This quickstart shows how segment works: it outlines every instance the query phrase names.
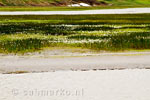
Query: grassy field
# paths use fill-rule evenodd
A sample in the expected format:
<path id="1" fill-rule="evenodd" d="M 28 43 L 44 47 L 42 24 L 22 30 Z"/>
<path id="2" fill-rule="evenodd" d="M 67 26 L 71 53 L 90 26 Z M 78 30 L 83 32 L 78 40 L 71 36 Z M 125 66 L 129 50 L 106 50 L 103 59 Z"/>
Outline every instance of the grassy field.
<path id="1" fill-rule="evenodd" d="M 21 6 L 13 6 L 9 7 L 11 6 L 7 7 L 9 6 L 4 7 L 0 7 L 0 11 L 76 11 L 87 10 L 91 10 L 106 9 L 116 9 L 131 8 L 141 8 L 150 7 L 150 5 L 138 5 L 134 6 L 130 5 L 125 5 L 127 6 L 102 6 L 88 7 L 38 7 L 24 6 L 19 7 Z"/>
<path id="2" fill-rule="evenodd" d="M 150 1 L 148 0 L 102 0 L 108 3 L 110 3 L 116 5 L 122 6 L 123 5 L 133 5 L 131 6 L 135 5 L 133 6 L 138 5 L 149 5 L 150 3 Z"/>
<path id="3" fill-rule="evenodd" d="M 150 14 L 127 14 L 123 15 L 119 14 L 121 15 L 65 15 L 61 15 L 33 16 L 30 15 L 28 16 L 21 15 L 17 16 L 0 16 L 0 52 L 3 53 L 18 53 L 33 52 L 38 50 L 42 50 L 45 48 L 61 47 L 78 48 L 82 48 L 94 50 L 99 51 L 113 51 L 136 50 L 143 50 L 150 49 Z"/>

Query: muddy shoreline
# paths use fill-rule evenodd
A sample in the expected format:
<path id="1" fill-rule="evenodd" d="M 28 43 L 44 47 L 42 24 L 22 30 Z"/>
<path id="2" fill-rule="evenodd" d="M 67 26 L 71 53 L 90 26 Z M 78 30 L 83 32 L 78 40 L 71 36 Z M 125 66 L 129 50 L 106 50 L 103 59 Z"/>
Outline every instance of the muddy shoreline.
<path id="1" fill-rule="evenodd" d="M 78 55 L 73 53 L 74 55 L 69 54 L 63 55 L 48 55 L 47 53 L 47 56 L 42 54 L 36 55 L 15 55 L 17 56 L 11 55 L 1 55 L 0 58 L 0 73 L 26 72 L 30 73 L 35 72 L 42 72 L 61 71 L 65 71 L 70 70 L 75 71 L 80 70 L 78 71 L 97 70 L 103 70 L 128 69 L 150 69 L 150 60 L 149 62 L 150 56 L 150 52 L 127 52 L 125 53 L 111 53 L 91 54 L 86 54 L 79 53 Z"/>

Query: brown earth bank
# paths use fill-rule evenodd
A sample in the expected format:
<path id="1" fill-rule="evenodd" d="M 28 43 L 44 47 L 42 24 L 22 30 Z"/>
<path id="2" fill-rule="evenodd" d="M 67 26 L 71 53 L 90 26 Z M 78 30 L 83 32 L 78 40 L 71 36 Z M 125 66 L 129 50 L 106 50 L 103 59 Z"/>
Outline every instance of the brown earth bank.
<path id="1" fill-rule="evenodd" d="M 99 5 L 104 6 L 108 6 L 106 5 L 111 6 L 133 6 L 131 7 L 140 6 L 145 7 L 150 6 L 150 0 L 0 0 L 0 6 L 64 6 L 72 4 L 83 3 L 90 4 L 88 5 L 94 6 Z"/>
<path id="2" fill-rule="evenodd" d="M 109 4 L 103 1 L 91 0 L 47 0 L 39 1 L 37 0 L 37 3 L 36 1 L 28 0 L 27 1 L 21 0 L 12 0 L 14 1 L 10 0 L 8 0 L 4 2 L 1 1 L 0 4 L 0 6 L 66 6 L 71 4 L 86 3 L 92 6 L 101 5 L 106 6 L 104 5 L 109 5 Z"/>

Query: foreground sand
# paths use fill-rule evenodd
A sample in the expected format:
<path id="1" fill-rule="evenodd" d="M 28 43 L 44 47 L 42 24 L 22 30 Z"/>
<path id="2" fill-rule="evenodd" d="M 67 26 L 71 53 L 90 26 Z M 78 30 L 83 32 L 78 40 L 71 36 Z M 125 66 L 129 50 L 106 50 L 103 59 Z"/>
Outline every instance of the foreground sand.
<path id="1" fill-rule="evenodd" d="M 149 100 L 150 98 L 150 77 L 149 79 L 150 74 L 150 70 L 142 69 L 132 69 L 128 70 L 114 70 L 92 71 L 62 71 L 43 73 L 38 73 L 16 74 L 0 74 L 0 100 Z"/>

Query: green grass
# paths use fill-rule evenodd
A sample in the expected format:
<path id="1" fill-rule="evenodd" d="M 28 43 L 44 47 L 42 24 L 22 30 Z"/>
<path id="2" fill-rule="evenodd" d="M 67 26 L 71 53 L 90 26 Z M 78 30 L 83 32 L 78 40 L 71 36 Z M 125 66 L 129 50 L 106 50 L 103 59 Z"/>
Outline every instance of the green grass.
<path id="1" fill-rule="evenodd" d="M 150 5 L 129 5 L 121 6 L 116 5 L 112 6 L 100 6 L 86 7 L 64 7 L 66 6 L 58 7 L 53 6 L 47 7 L 39 7 L 25 6 L 8 6 L 0 7 L 0 11 L 76 11 L 87 10 L 91 10 L 106 9 L 116 9 L 131 8 L 139 8 L 150 7 Z"/>
<path id="2" fill-rule="evenodd" d="M 17 53 L 34 52 L 39 50 L 43 50 L 45 48 L 68 47 L 72 48 L 81 48 L 94 50 L 101 51 L 115 51 L 138 50 L 149 50 L 150 48 L 150 14 L 126 14 L 124 15 L 120 14 L 118 15 L 70 15 L 64 16 L 66 15 L 62 15 L 32 16 L 26 16 L 22 15 L 18 16 L 0 16 L 0 52 L 3 53 Z"/>
<path id="3" fill-rule="evenodd" d="M 150 23 L 150 14 L 124 14 L 114 15 L 116 14 L 111 15 L 107 14 L 109 15 L 44 15 L 46 16 L 39 15 L 33 16 L 35 15 L 18 15 L 14 16 L 12 15 L 8 15 L 0 16 L 0 23 L 8 23 L 12 24 L 25 23 L 41 23 L 58 24 L 75 24 L 73 25 L 80 24 L 84 24 L 88 25 L 95 24 L 146 24 Z"/>
<path id="4" fill-rule="evenodd" d="M 123 5 L 149 5 L 150 3 L 150 1 L 148 0 L 102 0 L 108 2 L 108 3 L 112 3 L 113 4 L 122 6 Z"/>

